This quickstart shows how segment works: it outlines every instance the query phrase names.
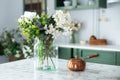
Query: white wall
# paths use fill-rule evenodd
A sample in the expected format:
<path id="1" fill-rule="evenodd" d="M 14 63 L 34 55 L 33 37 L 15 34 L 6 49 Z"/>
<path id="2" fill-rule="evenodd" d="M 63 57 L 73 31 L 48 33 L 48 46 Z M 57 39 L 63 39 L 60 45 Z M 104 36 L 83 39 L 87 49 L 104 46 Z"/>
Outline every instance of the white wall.
<path id="1" fill-rule="evenodd" d="M 4 5 L 7 5 L 5 0 L 1 0 L 0 5 L 0 33 L 2 28 L 3 28 L 4 25 L 5 27 L 5 19 L 6 15 L 5 15 L 7 11 L 6 10 L 7 6 Z"/>
<path id="2" fill-rule="evenodd" d="M 108 40 L 108 44 L 119 45 L 120 45 L 120 34 L 119 36 L 120 32 L 120 2 L 119 4 L 109 5 L 107 9 L 106 7 L 104 14 L 104 18 L 107 18 L 108 21 L 99 21 L 99 18 L 103 17 L 102 16 L 102 9 L 92 9 L 76 10 L 71 10 L 70 12 L 72 16 L 73 19 L 76 19 L 82 22 L 83 23 L 82 27 L 79 32 L 76 33 L 76 38 L 78 43 L 81 40 L 86 40 L 88 41 L 90 36 L 93 35 L 94 35 L 98 38 L 104 38 Z M 47 6 L 50 10 L 49 13 L 51 14 L 55 12 L 54 5 L 54 0 L 47 0 L 48 2 L 47 1 Z M 65 39 L 64 40 L 65 42 Z"/>
<path id="3" fill-rule="evenodd" d="M 17 24 L 17 19 L 22 13 L 23 15 L 23 0 L 1 0 L 0 5 L 0 32 L 4 29 L 2 28 L 8 27 L 6 28 L 13 29 L 11 28 L 16 28 Z"/>
<path id="4" fill-rule="evenodd" d="M 106 17 L 108 17 L 109 21 L 107 22 L 101 22 L 100 25 L 100 37 L 107 38 L 110 44 L 114 44 L 118 45 L 116 44 L 120 45 L 120 4 L 116 5 L 118 4 L 115 5 L 111 7 L 108 7 L 108 9 L 106 9 Z"/>

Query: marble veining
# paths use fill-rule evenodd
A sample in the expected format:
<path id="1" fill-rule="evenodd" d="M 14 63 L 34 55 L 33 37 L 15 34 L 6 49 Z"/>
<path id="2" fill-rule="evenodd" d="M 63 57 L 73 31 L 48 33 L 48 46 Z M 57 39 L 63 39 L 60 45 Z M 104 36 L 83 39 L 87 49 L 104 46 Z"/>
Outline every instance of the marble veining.
<path id="1" fill-rule="evenodd" d="M 86 67 L 85 71 L 77 71 L 79 72 L 70 71 L 67 67 L 67 62 L 69 61 L 60 59 L 58 61 L 58 69 L 55 71 L 41 71 L 37 70 L 34 66 L 34 59 L 23 59 L 25 60 L 21 60 L 13 62 L 8 63 L 0 64 L 0 80 L 120 80 L 120 66 L 110 65 L 103 64 L 91 63 L 86 63 Z"/>
<path id="2" fill-rule="evenodd" d="M 1 64 L 0 65 L 0 80 L 34 80 L 34 74 L 33 76 L 34 70 L 34 64 L 33 59 L 24 59 L 26 60 L 21 60 L 7 63 Z"/>
<path id="3" fill-rule="evenodd" d="M 85 71 L 74 72 L 67 69 L 66 65 L 64 64 L 68 62 L 63 61 L 65 62 L 62 62 L 58 65 L 65 65 L 65 66 L 60 66 L 58 70 L 59 71 L 54 72 L 50 73 L 52 72 L 42 72 L 38 71 L 37 74 L 40 74 L 41 73 L 42 80 L 120 80 L 120 75 L 119 77 L 120 73 L 120 66 L 106 65 L 94 63 L 87 63 L 87 66 Z M 45 76 L 45 75 L 49 75 L 50 76 Z"/>

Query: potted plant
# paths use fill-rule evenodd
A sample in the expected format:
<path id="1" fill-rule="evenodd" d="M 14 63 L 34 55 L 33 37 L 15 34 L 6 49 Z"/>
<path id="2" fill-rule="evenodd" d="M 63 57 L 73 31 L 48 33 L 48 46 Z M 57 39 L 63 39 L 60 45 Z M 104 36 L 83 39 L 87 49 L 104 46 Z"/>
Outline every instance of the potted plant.
<path id="1" fill-rule="evenodd" d="M 8 30 L 10 31 L 6 30 L 2 33 L 1 40 L 2 41 L 1 46 L 3 47 L 3 51 L 6 56 L 8 56 L 9 61 L 13 61 L 21 59 L 25 58 L 24 57 L 24 56 L 22 52 L 22 47 L 20 42 L 18 41 L 22 41 L 20 39 L 22 38 L 17 38 L 15 37 L 20 37 L 20 35 L 18 31 L 19 30 L 12 29 L 14 30 Z"/>

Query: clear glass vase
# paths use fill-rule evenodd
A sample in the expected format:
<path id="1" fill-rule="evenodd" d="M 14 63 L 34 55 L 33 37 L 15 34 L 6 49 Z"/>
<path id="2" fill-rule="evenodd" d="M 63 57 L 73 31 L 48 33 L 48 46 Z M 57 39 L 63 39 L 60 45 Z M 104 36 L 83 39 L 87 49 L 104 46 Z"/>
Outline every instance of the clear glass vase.
<path id="1" fill-rule="evenodd" d="M 38 40 L 35 42 L 34 49 L 34 53 L 35 63 L 35 67 L 39 70 L 43 70 L 52 71 L 57 69 L 57 64 L 58 54 L 57 50 L 58 52 L 57 47 L 54 46 L 52 42 L 54 41 L 49 42 L 51 43 L 49 44 L 47 44 L 42 41 Z"/>
<path id="2" fill-rule="evenodd" d="M 70 35 L 70 39 L 69 43 L 75 43 L 75 32 L 73 30 Z"/>

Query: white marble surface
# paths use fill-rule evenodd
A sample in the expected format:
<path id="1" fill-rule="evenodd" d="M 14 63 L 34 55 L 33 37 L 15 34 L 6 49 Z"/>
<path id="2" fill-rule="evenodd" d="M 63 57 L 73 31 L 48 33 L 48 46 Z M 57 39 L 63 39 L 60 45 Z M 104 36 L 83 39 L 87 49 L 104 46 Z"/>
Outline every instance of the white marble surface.
<path id="1" fill-rule="evenodd" d="M 34 63 L 33 59 L 29 59 L 25 60 L 21 60 L 7 63 L 0 64 L 0 80 L 34 80 Z"/>
<path id="2" fill-rule="evenodd" d="M 118 45 L 91 45 L 85 44 L 87 45 L 82 45 L 78 43 L 74 44 L 68 44 L 70 43 L 66 44 L 65 43 L 63 44 L 59 44 L 56 46 L 60 47 L 73 48 L 87 49 L 95 50 L 99 50 L 112 51 L 116 51 L 120 52 L 120 46 Z"/>
<path id="3" fill-rule="evenodd" d="M 74 72 L 69 70 L 68 68 L 67 70 L 67 60 L 58 60 L 58 70 L 54 71 L 39 71 L 34 68 L 34 63 L 33 59 L 25 59 L 27 60 L 22 60 L 8 63 L 0 64 L 0 80 L 120 80 L 120 66 L 109 65 L 93 63 L 86 63 L 87 65 L 85 71 Z"/>

